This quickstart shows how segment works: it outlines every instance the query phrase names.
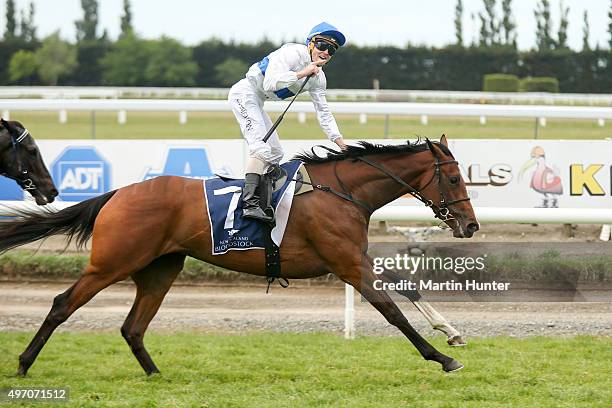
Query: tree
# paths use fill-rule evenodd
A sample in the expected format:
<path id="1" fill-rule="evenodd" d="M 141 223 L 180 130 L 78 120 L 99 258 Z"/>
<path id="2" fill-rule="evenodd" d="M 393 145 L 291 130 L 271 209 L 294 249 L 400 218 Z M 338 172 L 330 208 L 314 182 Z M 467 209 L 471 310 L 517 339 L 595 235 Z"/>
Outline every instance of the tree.
<path id="1" fill-rule="evenodd" d="M 454 22 L 455 28 L 456 44 L 463 47 L 463 30 L 462 26 L 463 8 L 462 0 L 458 0 L 455 9 L 455 17 Z"/>
<path id="2" fill-rule="evenodd" d="M 39 67 L 36 56 L 33 51 L 23 50 L 18 50 L 11 58 L 9 65 L 9 78 L 12 83 L 16 83 L 24 79 L 26 83 L 31 83 L 33 78 Z"/>
<path id="3" fill-rule="evenodd" d="M 12 40 L 16 38 L 16 33 L 17 23 L 15 13 L 15 5 L 14 0 L 6 0 L 6 27 L 4 35 L 4 40 Z"/>
<path id="4" fill-rule="evenodd" d="M 38 67 L 38 74 L 40 78 L 45 84 L 52 85 L 57 85 L 59 78 L 72 72 L 76 66 L 76 52 L 73 46 L 67 42 L 63 41 L 60 37 L 59 30 L 44 39 L 40 48 L 35 52 L 36 60 Z"/>
<path id="5" fill-rule="evenodd" d="M 506 45 L 510 45 L 517 49 L 517 42 L 516 25 L 512 12 L 511 6 L 512 0 L 502 0 L 502 9 L 503 17 L 501 25 L 503 29 L 503 43 Z"/>
<path id="6" fill-rule="evenodd" d="M 106 84 L 118 86 L 141 86 L 145 84 L 146 80 L 144 70 L 148 64 L 151 57 L 150 42 L 143 40 L 133 34 L 129 34 L 115 42 L 111 50 L 102 58 L 101 64 L 103 68 L 103 78 Z"/>
<path id="7" fill-rule="evenodd" d="M 608 24 L 609 44 L 609 48 L 612 53 L 612 0 L 611 0 L 610 7 L 609 11 L 608 12 L 609 23 Z"/>
<path id="8" fill-rule="evenodd" d="M 220 64 L 216 65 L 214 69 L 215 71 L 215 78 L 218 82 L 224 86 L 231 86 L 243 77 L 250 66 L 245 62 L 239 59 L 230 57 L 226 59 Z"/>
<path id="9" fill-rule="evenodd" d="M 145 69 L 145 76 L 148 84 L 155 86 L 191 86 L 195 85 L 195 78 L 197 71 L 197 66 L 193 59 L 191 50 L 173 39 L 164 36 L 160 39 L 152 42 L 152 52 L 148 64 Z"/>
<path id="10" fill-rule="evenodd" d="M 19 36 L 23 41 L 28 42 L 36 42 L 36 28 L 34 24 L 34 16 L 35 12 L 34 3 L 30 1 L 29 8 L 29 12 L 27 17 L 24 10 L 22 10 L 21 15 L 20 32 Z"/>
<path id="11" fill-rule="evenodd" d="M 86 41 L 94 41 L 98 39 L 96 32 L 97 32 L 98 18 L 98 5 L 97 0 L 81 0 L 81 4 L 83 11 L 83 19 L 75 21 L 76 29 L 77 42 Z"/>
<path id="12" fill-rule="evenodd" d="M 569 11 L 569 7 L 565 7 L 563 0 L 560 0 L 560 21 L 556 46 L 556 48 L 563 49 L 568 49 L 567 42 L 568 17 Z"/>
<path id="13" fill-rule="evenodd" d="M 551 35 L 551 25 L 550 4 L 548 0 L 540 0 L 534 13 L 536 18 L 537 29 L 536 34 L 536 43 L 538 51 L 550 50 L 554 48 L 554 41 Z"/>
<path id="14" fill-rule="evenodd" d="M 129 0 L 124 0 L 123 7 L 124 13 L 121 17 L 121 32 L 118 38 L 123 38 L 133 32 L 132 21 L 131 7 L 130 6 Z"/>
<path id="15" fill-rule="evenodd" d="M 490 45 L 495 45 L 500 43 L 499 38 L 499 29 L 500 25 L 495 11 L 496 5 L 497 0 L 483 0 L 486 14 L 487 24 L 488 24 L 489 42 Z"/>
<path id="16" fill-rule="evenodd" d="M 481 47 L 485 47 L 491 45 L 490 42 L 490 35 L 488 27 L 487 20 L 484 14 L 482 13 L 478 13 L 478 16 L 480 21 L 479 44 Z"/>
<path id="17" fill-rule="evenodd" d="M 584 9 L 583 20 L 583 42 L 582 51 L 589 51 L 590 49 L 589 41 L 590 27 L 588 19 L 588 11 Z"/>

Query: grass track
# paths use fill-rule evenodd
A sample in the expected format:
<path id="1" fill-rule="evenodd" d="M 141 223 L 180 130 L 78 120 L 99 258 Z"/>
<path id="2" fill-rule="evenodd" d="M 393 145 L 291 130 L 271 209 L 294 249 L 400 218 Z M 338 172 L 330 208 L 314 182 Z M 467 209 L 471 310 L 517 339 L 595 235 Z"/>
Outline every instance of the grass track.
<path id="1" fill-rule="evenodd" d="M 32 333 L 0 333 L 0 387 L 70 387 L 70 406 L 122 406 L 285 407 L 397 407 L 607 407 L 612 398 L 612 382 L 608 365 L 612 358 L 612 340 L 608 338 L 582 337 L 559 339 L 539 337 L 524 339 L 499 338 L 475 339 L 465 349 L 448 349 L 440 336 L 432 340 L 438 348 L 463 362 L 467 367 L 458 373 L 444 374 L 437 363 L 423 361 L 412 346 L 401 337 L 362 337 L 352 342 L 330 334 L 289 334 L 257 333 L 245 335 L 202 334 L 198 333 L 151 334 L 146 337 L 148 348 L 163 374 L 147 378 L 118 333 L 101 334 L 79 333 L 58 333 L 51 339 L 26 378 L 13 377 L 19 353 L 31 339 Z"/>
<path id="2" fill-rule="evenodd" d="M 95 119 L 95 137 L 99 139 L 154 139 L 193 138 L 197 139 L 216 138 L 225 139 L 241 137 L 238 125 L 231 113 L 190 113 L 187 125 L 178 125 L 178 113 L 166 112 L 128 112 L 127 124 L 121 125 L 117 124 L 117 114 L 113 112 L 97 112 Z M 502 138 L 533 139 L 535 121 L 531 119 L 514 119 L 488 118 L 487 125 L 480 125 L 477 118 L 458 117 L 454 118 L 430 117 L 428 126 L 421 125 L 419 117 L 390 116 L 388 132 L 390 138 L 413 139 L 418 135 L 437 139 L 443 133 L 452 138 Z M 87 139 L 92 137 L 92 118 L 89 112 L 69 112 L 67 124 L 59 124 L 57 112 L 26 112 L 12 111 L 11 119 L 22 121 L 37 139 Z M 601 139 L 612 136 L 612 124 L 601 127 L 593 120 L 580 120 L 548 119 L 546 127 L 538 127 L 538 139 Z M 385 134 L 385 123 L 384 116 L 369 115 L 367 125 L 359 125 L 357 115 L 336 115 L 339 127 L 347 139 L 383 138 Z M 295 114 L 288 114 L 278 129 L 282 139 L 324 139 L 323 134 L 313 114 L 308 115 L 306 124 L 299 124 Z"/>

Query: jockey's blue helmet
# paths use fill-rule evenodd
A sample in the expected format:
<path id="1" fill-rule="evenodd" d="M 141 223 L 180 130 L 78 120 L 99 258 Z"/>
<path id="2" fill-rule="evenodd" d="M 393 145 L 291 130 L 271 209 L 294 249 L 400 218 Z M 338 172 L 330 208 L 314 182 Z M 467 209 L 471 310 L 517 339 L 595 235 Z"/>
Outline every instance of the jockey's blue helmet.
<path id="1" fill-rule="evenodd" d="M 332 38 L 340 47 L 344 45 L 346 41 L 345 36 L 334 26 L 326 22 L 322 22 L 311 29 L 307 37 L 306 41 L 306 45 L 308 45 L 313 37 L 320 35 Z"/>

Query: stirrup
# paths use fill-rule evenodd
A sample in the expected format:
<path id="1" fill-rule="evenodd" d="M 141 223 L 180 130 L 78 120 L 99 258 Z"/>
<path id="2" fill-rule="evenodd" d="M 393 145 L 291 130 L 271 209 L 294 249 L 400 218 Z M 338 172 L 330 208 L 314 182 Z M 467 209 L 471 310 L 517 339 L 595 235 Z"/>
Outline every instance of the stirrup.
<path id="1" fill-rule="evenodd" d="M 269 223 L 274 221 L 274 216 L 267 213 L 259 207 L 243 209 L 243 218 L 254 219 Z"/>

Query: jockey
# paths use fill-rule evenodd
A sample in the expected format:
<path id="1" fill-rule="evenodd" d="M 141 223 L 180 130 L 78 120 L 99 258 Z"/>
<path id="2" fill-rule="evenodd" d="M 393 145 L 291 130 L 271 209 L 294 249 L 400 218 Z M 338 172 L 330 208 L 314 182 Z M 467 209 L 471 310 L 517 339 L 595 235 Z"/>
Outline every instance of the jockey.
<path id="1" fill-rule="evenodd" d="M 243 216 L 269 222 L 273 219 L 259 207 L 259 182 L 266 169 L 271 165 L 278 165 L 283 156 L 283 151 L 276 130 L 265 143 L 263 139 L 273 123 L 263 108 L 265 100 L 282 100 L 294 96 L 308 76 L 312 76 L 302 91 L 308 91 L 313 102 L 320 126 L 329 139 L 337 144 L 343 150 L 346 146 L 326 100 L 326 77 L 321 67 L 328 63 L 338 48 L 345 44 L 345 36 L 332 25 L 324 22 L 314 26 L 307 37 L 305 45 L 293 43 L 286 44 L 250 67 L 245 77 L 231 88 L 228 98 L 243 135 L 249 146 L 249 159 L 246 166 L 245 183 L 242 196 L 243 204 Z"/>

